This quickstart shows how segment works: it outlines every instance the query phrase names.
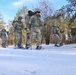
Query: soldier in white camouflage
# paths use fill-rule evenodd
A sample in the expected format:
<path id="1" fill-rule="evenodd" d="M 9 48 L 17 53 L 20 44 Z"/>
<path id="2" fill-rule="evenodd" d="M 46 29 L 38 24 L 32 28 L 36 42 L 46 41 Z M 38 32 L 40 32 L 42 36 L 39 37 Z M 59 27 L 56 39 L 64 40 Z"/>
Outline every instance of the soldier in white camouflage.
<path id="1" fill-rule="evenodd" d="M 42 37 L 41 33 L 41 29 L 43 25 L 41 20 L 40 17 L 41 17 L 40 14 L 40 9 L 36 8 L 34 13 L 35 13 L 31 18 L 30 20 L 31 28 L 32 37 L 32 41 L 36 40 L 37 44 L 36 45 L 36 49 L 42 49 L 41 42 Z"/>
<path id="2" fill-rule="evenodd" d="M 17 19 L 15 22 L 15 19 L 12 23 L 14 35 L 14 40 L 15 46 L 14 44 L 15 48 L 17 46 L 16 41 L 17 40 L 15 30 L 16 32 L 15 27 L 15 26 L 17 22 Z"/>
<path id="3" fill-rule="evenodd" d="M 8 31 L 7 33 L 6 29 L 2 29 L 0 34 L 2 41 L 2 47 L 5 48 L 7 47 L 7 41 Z"/>
<path id="4" fill-rule="evenodd" d="M 18 20 L 15 24 L 14 26 L 14 30 L 15 34 L 16 44 L 18 47 L 19 48 L 23 48 L 22 43 L 22 30 L 24 27 L 23 23 L 21 21 L 22 17 L 20 16 L 19 15 Z"/>
<path id="5" fill-rule="evenodd" d="M 27 15 L 25 17 L 26 29 L 25 27 L 26 33 L 26 49 L 30 48 L 31 44 L 31 25 L 29 23 L 30 18 L 34 15 L 34 12 L 30 11 L 32 10 L 29 10 Z"/>
<path id="6" fill-rule="evenodd" d="M 61 29 L 60 31 L 59 24 L 58 26 L 56 22 L 54 26 L 53 26 L 51 30 L 54 35 L 55 46 L 58 47 L 62 46 L 63 45 L 62 41 L 60 37 L 60 34 L 62 34 Z"/>

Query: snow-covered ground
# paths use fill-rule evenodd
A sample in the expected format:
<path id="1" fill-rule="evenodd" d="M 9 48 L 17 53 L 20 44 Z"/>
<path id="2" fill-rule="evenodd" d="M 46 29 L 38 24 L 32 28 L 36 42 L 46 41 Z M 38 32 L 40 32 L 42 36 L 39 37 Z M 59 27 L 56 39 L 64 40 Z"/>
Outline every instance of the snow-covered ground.
<path id="1" fill-rule="evenodd" d="M 43 45 L 45 49 L 43 50 L 35 50 L 35 46 L 32 47 L 32 51 L 30 48 L 29 50 L 23 49 L 14 49 L 14 46 L 10 46 L 6 48 L 4 48 L 0 47 L 0 75 L 76 75 L 76 48 L 74 48 L 76 45 L 76 44 L 65 45 L 61 47 L 54 47 L 54 46 L 50 44 L 51 45 Z"/>

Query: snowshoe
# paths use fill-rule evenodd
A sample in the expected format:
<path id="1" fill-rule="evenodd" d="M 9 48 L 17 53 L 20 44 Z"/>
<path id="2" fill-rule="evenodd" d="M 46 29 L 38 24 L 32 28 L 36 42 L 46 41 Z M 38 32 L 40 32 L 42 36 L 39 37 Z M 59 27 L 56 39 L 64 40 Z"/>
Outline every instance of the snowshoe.
<path id="1" fill-rule="evenodd" d="M 1 45 L 3 46 L 1 47 L 6 48 L 6 45 L 4 44 Z"/>
<path id="2" fill-rule="evenodd" d="M 26 49 L 23 47 L 14 47 L 14 49 Z"/>
<path id="3" fill-rule="evenodd" d="M 61 42 L 59 46 L 63 46 L 63 42 L 62 44 Z"/>
<path id="4" fill-rule="evenodd" d="M 36 50 L 42 50 L 45 49 L 41 46 L 38 46 L 37 45 Z"/>
<path id="5" fill-rule="evenodd" d="M 60 47 L 60 45 L 55 44 L 55 47 Z"/>
<path id="6" fill-rule="evenodd" d="M 28 44 L 26 44 L 25 48 L 28 49 L 30 48 L 30 45 Z"/>

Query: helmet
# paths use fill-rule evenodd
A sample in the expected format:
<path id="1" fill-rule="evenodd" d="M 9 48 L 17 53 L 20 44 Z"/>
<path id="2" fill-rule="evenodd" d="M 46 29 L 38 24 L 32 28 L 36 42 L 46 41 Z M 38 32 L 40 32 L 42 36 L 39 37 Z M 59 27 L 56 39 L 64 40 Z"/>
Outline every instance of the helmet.
<path id="1" fill-rule="evenodd" d="M 21 20 L 23 18 L 20 16 L 19 15 L 18 20 Z"/>
<path id="2" fill-rule="evenodd" d="M 40 14 L 40 9 L 39 8 L 35 8 L 35 12 L 34 10 L 35 13 L 39 12 Z"/>
<path id="3" fill-rule="evenodd" d="M 3 28 L 2 31 L 6 32 L 6 30 L 7 29 Z"/>

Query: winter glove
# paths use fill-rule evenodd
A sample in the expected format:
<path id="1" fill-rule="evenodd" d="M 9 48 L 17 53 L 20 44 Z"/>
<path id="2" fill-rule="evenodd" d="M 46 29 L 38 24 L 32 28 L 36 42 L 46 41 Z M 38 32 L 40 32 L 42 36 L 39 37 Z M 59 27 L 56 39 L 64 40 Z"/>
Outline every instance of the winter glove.
<path id="1" fill-rule="evenodd" d="M 28 29 L 25 31 L 28 33 L 30 33 L 30 30 Z"/>
<path id="2" fill-rule="evenodd" d="M 27 30 L 27 28 L 25 28 L 23 29 Z"/>

